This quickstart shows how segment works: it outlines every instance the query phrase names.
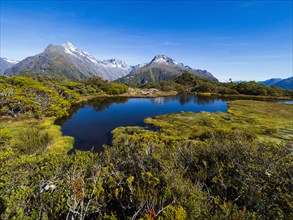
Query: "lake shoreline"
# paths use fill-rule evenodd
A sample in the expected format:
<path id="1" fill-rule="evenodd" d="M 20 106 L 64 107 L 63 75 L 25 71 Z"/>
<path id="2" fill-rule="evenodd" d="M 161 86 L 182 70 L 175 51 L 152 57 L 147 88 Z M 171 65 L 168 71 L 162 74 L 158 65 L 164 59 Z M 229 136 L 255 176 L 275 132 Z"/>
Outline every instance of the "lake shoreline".
<path id="1" fill-rule="evenodd" d="M 76 138 L 77 148 L 85 149 L 83 146 L 95 146 L 99 148 L 104 144 L 110 143 L 107 135 L 114 129 L 121 126 L 141 126 L 146 118 L 160 115 L 184 112 L 227 112 L 227 101 L 217 97 L 211 97 L 197 96 L 193 94 L 161 97 L 121 97 L 123 96 L 98 97 L 78 104 L 69 110 L 70 114 L 56 121 L 55 123 L 62 126 L 62 130 L 65 135 L 73 136 Z"/>
<path id="2" fill-rule="evenodd" d="M 160 115 L 175 114 L 182 112 L 218 112 L 218 111 L 227 113 L 228 109 L 224 111 L 217 109 L 215 110 L 210 107 L 200 107 L 196 110 L 192 108 L 186 108 L 186 106 L 194 105 L 203 106 L 209 106 L 209 103 L 215 103 L 224 102 L 229 103 L 238 100 L 242 102 L 249 101 L 256 101 L 276 103 L 281 100 L 265 98 L 255 99 L 250 96 L 234 97 L 209 94 L 192 94 L 179 94 L 176 96 L 160 96 L 156 97 L 152 96 L 126 96 L 122 94 L 113 96 L 103 95 L 90 99 L 81 103 L 78 103 L 72 110 L 69 117 L 65 117 L 56 122 L 56 124 L 61 126 L 69 120 L 73 119 L 74 123 L 70 122 L 65 127 L 64 134 L 67 135 L 82 138 L 76 142 L 78 143 L 82 143 L 83 146 L 96 146 L 95 143 L 99 146 L 109 143 L 107 142 L 100 143 L 99 141 L 105 137 L 99 137 L 99 140 L 93 141 L 94 134 L 91 134 L 90 142 L 88 144 L 86 136 L 87 135 L 94 131 L 100 136 L 105 131 L 109 133 L 114 129 L 119 127 L 138 126 L 137 121 L 136 123 L 132 122 L 132 118 L 136 118 L 136 115 L 145 115 L 140 119 L 141 123 L 145 119 L 151 117 L 156 117 Z M 85 124 L 90 124 L 91 129 L 87 131 L 85 136 L 81 137 L 79 132 L 75 135 L 74 127 L 82 130 L 86 129 Z M 119 106 L 124 105 L 129 102 L 131 103 L 131 108 L 127 109 L 118 107 Z M 179 109 L 173 109 L 170 111 L 170 106 L 176 106 L 175 101 L 180 105 Z M 150 101 L 147 99 L 151 99 L 155 106 L 146 105 Z M 115 107 L 115 113 L 110 113 L 112 108 L 112 103 Z M 81 108 L 83 113 L 78 113 L 80 116 L 74 116 Z M 79 144 L 77 144 L 77 149 L 85 149 Z M 110 129 L 108 128 L 113 122 L 116 125 Z M 95 125 L 103 124 L 102 130 Z M 102 116 L 95 116 L 105 113 L 100 113 L 98 112 L 109 112 Z M 99 120 L 93 123 L 96 117 L 100 117 Z M 174 103 L 170 105 L 166 104 L 170 102 L 174 102 Z M 131 112 L 128 115 L 124 112 Z M 135 100 L 136 104 L 132 104 Z M 108 114 L 112 114 L 110 118 Z M 108 117 L 107 121 L 105 117 Z"/>
<path id="3" fill-rule="evenodd" d="M 73 147 L 73 137 L 64 135 L 61 132 L 61 126 L 56 124 L 57 117 L 52 117 L 46 118 L 48 117 L 38 119 L 20 118 L 2 117 L 0 121 L 2 125 L 1 127 L 5 130 L 7 124 L 8 130 L 17 131 L 21 128 L 22 129 L 30 129 L 32 121 L 34 125 L 40 125 L 42 129 L 46 130 L 50 130 L 50 132 L 54 133 L 54 140 L 58 140 L 60 147 L 57 151 L 62 151 L 66 152 Z M 87 96 L 81 96 L 78 101 L 70 106 L 70 108 L 75 105 L 84 102 L 94 99 L 106 97 L 114 97 L 137 98 L 145 98 L 166 97 L 170 97 L 175 96 L 180 94 L 171 93 L 163 92 L 155 95 L 153 94 L 139 95 L 135 94 L 131 94 L 111 95 L 103 94 Z M 238 95 L 227 95 L 215 94 L 209 93 L 211 94 L 206 94 L 200 93 L 196 94 L 192 93 L 195 95 L 202 96 L 212 96 L 220 98 L 250 99 L 262 101 L 268 101 L 289 100 L 293 100 L 293 98 L 289 97 L 276 97 L 260 96 Z M 46 121 L 46 123 L 43 122 Z"/>
<path id="4" fill-rule="evenodd" d="M 189 94 L 199 96 L 210 96 L 228 98 L 242 99 L 255 100 L 271 101 L 278 100 L 293 100 L 293 97 L 268 96 L 245 95 L 243 94 L 229 94 L 207 93 L 179 93 L 176 91 L 164 91 L 156 89 L 136 89 L 130 88 L 131 90 L 129 92 L 117 95 L 113 95 L 103 94 L 87 96 L 81 96 L 76 104 L 85 101 L 101 97 L 117 97 L 138 98 L 149 98 L 174 96 L 182 94 Z"/>

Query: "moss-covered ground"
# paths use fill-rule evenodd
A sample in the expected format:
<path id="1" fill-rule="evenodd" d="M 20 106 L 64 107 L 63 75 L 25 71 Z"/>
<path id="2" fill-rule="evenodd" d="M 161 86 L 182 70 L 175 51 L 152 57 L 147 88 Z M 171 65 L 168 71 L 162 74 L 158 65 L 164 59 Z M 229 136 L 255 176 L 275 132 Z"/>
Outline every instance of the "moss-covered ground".
<path id="1" fill-rule="evenodd" d="M 227 113 L 214 113 L 204 112 L 198 113 L 188 112 L 184 112 L 177 114 L 173 114 L 163 115 L 152 118 L 145 119 L 145 123 L 156 127 L 159 132 L 150 131 L 135 127 L 118 128 L 113 131 L 114 138 L 118 138 L 123 136 L 123 134 L 134 134 L 137 132 L 152 133 L 158 135 L 162 135 L 178 139 L 200 141 L 205 140 L 216 134 L 227 138 L 232 139 L 236 134 L 240 134 L 252 139 L 281 141 L 282 140 L 293 140 L 293 105 L 288 105 L 275 102 L 270 102 L 246 100 L 236 100 L 228 103 L 229 107 Z"/>

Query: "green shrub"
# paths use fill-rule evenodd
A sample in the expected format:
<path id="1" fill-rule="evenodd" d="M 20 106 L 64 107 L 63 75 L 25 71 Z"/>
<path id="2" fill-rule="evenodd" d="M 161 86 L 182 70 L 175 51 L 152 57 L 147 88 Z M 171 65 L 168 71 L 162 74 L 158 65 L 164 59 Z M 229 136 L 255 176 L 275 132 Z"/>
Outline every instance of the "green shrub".
<path id="1" fill-rule="evenodd" d="M 102 88 L 107 94 L 114 95 L 122 94 L 128 92 L 128 86 L 125 85 L 121 83 L 113 82 L 111 82 L 107 84 L 102 87 Z"/>
<path id="2" fill-rule="evenodd" d="M 30 129 L 25 129 L 21 130 L 16 134 L 14 146 L 23 154 L 41 153 L 45 151 L 48 146 L 52 143 L 52 137 L 46 132 L 41 131 L 41 129 L 37 128 L 32 128 Z"/>

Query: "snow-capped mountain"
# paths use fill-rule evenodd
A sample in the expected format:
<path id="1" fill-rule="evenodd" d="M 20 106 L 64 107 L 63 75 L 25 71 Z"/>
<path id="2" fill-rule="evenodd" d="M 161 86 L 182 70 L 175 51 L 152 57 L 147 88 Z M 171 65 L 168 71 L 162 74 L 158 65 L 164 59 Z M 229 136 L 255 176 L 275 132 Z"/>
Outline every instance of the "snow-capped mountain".
<path id="1" fill-rule="evenodd" d="M 8 76 L 15 75 L 19 74 L 20 72 L 25 71 L 32 73 L 42 73 L 42 72 L 58 74 L 65 76 L 71 79 L 82 79 L 87 78 L 93 76 L 99 76 L 107 80 L 114 80 L 124 76 L 131 72 L 133 69 L 122 61 L 115 59 L 108 60 L 104 61 L 98 61 L 95 57 L 84 51 L 75 47 L 69 42 L 62 45 L 54 45 L 50 44 L 43 52 L 34 56 L 26 58 L 11 68 L 7 69 L 4 74 Z"/>
<path id="2" fill-rule="evenodd" d="M 75 56 L 80 59 L 81 58 L 83 58 L 89 60 L 93 63 L 98 63 L 98 61 L 93 56 L 86 52 L 81 50 L 82 49 L 79 49 L 74 46 L 69 42 L 67 42 L 62 45 L 64 49 L 65 53 L 69 54 L 70 55 Z"/>
<path id="3" fill-rule="evenodd" d="M 150 65 L 156 63 L 166 64 L 177 65 L 184 65 L 181 63 L 179 63 L 169 57 L 165 55 L 156 55 L 149 64 Z"/>
<path id="4" fill-rule="evenodd" d="M 116 59 L 111 59 L 103 61 L 102 60 L 102 65 L 106 68 L 111 77 L 110 81 L 111 80 L 115 80 L 124 76 L 130 73 L 133 69 L 132 67 L 128 65 L 123 61 L 115 58 Z"/>
<path id="5" fill-rule="evenodd" d="M 192 69 L 192 68 L 174 60 L 166 55 L 156 55 L 149 63 L 141 65 L 135 66 L 131 73 L 124 77 L 118 79 L 118 81 L 128 83 L 133 82 L 137 83 L 158 82 L 162 81 L 171 80 L 182 74 L 186 70 L 189 72 L 199 76 L 203 78 L 215 81 L 218 81 L 212 74 L 205 70 L 196 69 Z"/>
<path id="6" fill-rule="evenodd" d="M 1 58 L 0 56 L 0 75 L 4 74 L 5 70 L 6 70 L 12 66 L 18 63 L 18 61 L 13 60 L 5 58 Z"/>

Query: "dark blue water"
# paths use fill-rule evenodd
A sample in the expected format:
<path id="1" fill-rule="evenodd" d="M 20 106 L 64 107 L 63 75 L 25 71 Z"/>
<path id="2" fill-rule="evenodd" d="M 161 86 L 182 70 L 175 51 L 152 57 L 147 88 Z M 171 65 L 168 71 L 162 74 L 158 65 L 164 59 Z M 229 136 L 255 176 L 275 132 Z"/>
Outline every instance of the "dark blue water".
<path id="1" fill-rule="evenodd" d="M 113 97 L 99 98 L 85 102 L 75 106 L 71 110 L 71 116 L 60 119 L 55 123 L 62 125 L 62 131 L 64 135 L 73 136 L 75 141 L 75 149 L 84 150 L 89 150 L 94 147 L 94 151 L 102 151 L 102 144 L 111 144 L 111 131 L 117 127 L 122 126 L 144 126 L 144 119 L 148 117 L 152 117 L 163 114 L 176 113 L 183 111 L 199 112 L 203 111 L 212 112 L 226 112 L 227 108 L 226 100 L 213 97 L 200 97 L 192 95 L 183 95 L 183 96 L 148 98 L 133 98 Z"/>

